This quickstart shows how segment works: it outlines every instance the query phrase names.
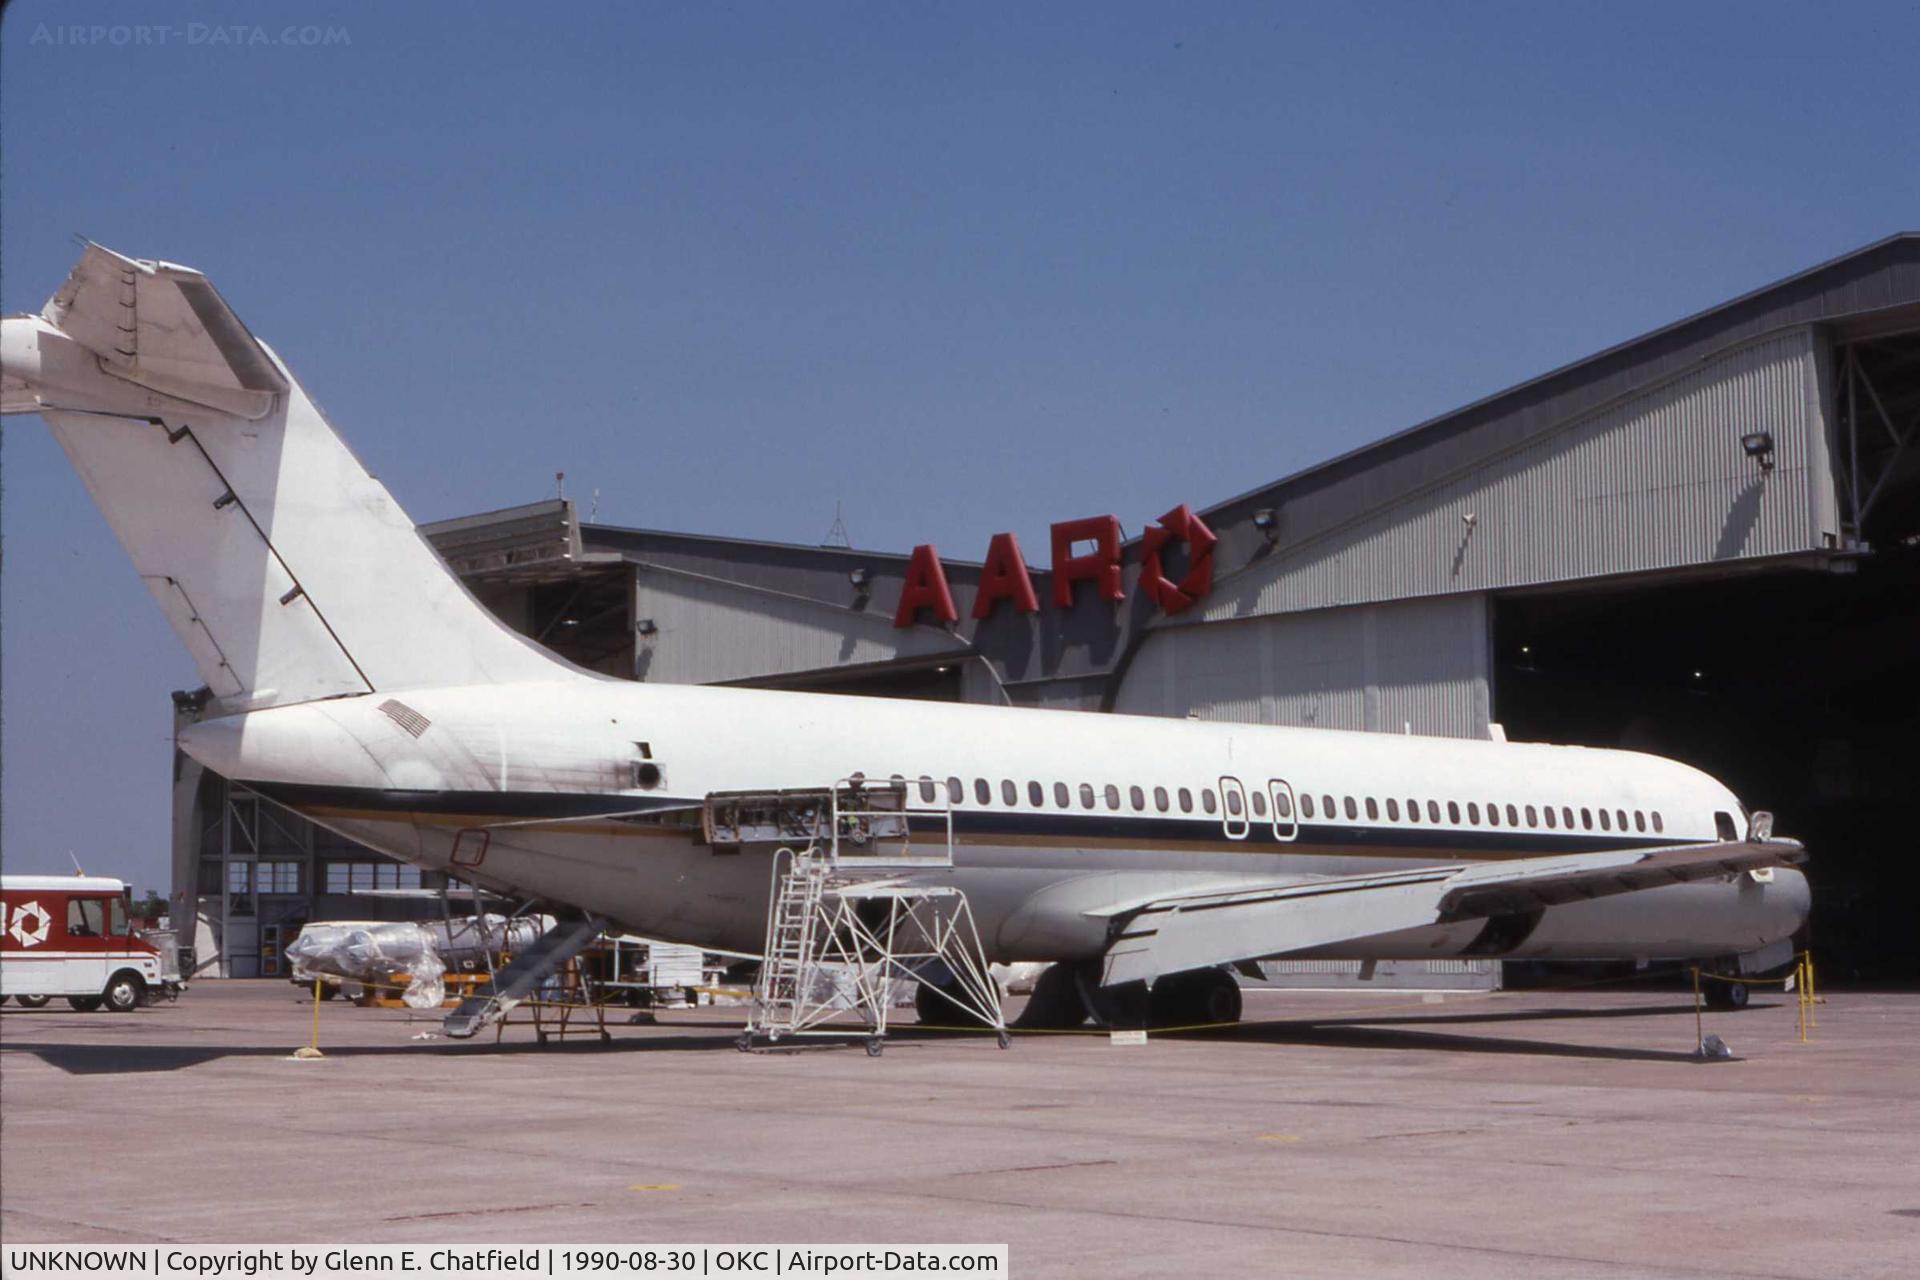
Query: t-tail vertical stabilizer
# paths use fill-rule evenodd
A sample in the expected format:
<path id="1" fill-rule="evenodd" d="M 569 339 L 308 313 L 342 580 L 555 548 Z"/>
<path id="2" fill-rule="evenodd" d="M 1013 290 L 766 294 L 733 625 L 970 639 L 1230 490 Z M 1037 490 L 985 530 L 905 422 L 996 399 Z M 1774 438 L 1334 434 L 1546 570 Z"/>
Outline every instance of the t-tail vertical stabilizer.
<path id="1" fill-rule="evenodd" d="M 133 260 L 89 244 L 68 280 L 38 316 L 10 316 L 3 321 L 4 413 L 39 413 L 48 423 L 225 712 L 383 690 L 583 675 L 506 627 L 474 600 L 383 487 L 344 444 L 284 365 L 245 328 L 203 274 L 174 264 Z"/>

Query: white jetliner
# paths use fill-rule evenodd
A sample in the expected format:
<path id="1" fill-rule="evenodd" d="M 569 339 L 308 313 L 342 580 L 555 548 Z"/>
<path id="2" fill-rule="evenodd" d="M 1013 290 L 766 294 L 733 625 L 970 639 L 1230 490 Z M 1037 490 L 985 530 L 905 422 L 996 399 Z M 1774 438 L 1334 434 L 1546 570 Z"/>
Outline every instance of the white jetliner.
<path id="1" fill-rule="evenodd" d="M 458 841 L 487 832 L 483 865 L 463 873 L 489 887 L 578 906 L 643 935 L 757 953 L 766 931 L 770 851 L 708 846 L 697 815 L 712 792 L 826 788 L 851 775 L 906 778 L 911 799 L 951 805 L 958 845 L 948 877 L 968 895 L 990 960 L 1063 962 L 1049 990 L 1150 983 L 1170 1015 L 1237 1015 L 1228 965 L 1272 957 L 1725 959 L 1789 939 L 1809 911 L 1803 851 L 1706 773 L 1667 759 L 1621 751 L 630 682 L 579 670 L 509 629 L 477 603 L 338 436 L 277 355 L 252 336 L 200 272 L 89 247 L 42 314 L 4 320 L 4 412 L 41 414 L 77 469 L 210 689 L 209 717 L 180 735 L 191 757 L 323 825 L 413 864 L 448 869 Z"/>

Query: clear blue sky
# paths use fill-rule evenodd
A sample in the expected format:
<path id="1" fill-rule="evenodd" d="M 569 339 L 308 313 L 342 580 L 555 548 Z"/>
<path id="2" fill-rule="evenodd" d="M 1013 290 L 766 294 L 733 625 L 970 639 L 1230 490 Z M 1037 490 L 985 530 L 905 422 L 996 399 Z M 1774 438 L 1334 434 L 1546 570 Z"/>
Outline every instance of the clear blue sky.
<path id="1" fill-rule="evenodd" d="M 1920 9 L 1899 5 L 687 5 L 13 5 L 0 33 L 0 305 L 37 311 L 77 256 L 73 235 L 203 268 L 254 330 L 275 345 L 416 520 L 440 518 L 544 497 L 556 471 L 609 522 L 815 543 L 841 500 L 855 545 L 977 558 L 1003 527 L 1040 555 L 1049 520 L 1113 511 L 1131 531 L 1175 503 L 1219 500 L 1888 234 L 1920 225 Z M 4 426 L 4 859 L 9 870 L 60 869 L 71 847 L 91 871 L 167 883 L 170 690 L 199 682 L 81 487 L 36 418 Z"/>

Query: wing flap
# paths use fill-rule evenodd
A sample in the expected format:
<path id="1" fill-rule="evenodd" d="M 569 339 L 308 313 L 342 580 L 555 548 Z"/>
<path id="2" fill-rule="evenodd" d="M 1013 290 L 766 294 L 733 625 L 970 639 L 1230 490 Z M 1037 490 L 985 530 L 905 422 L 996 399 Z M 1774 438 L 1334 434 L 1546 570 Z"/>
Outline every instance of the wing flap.
<path id="1" fill-rule="evenodd" d="M 1497 863 L 1443 865 L 1367 876 L 1332 878 L 1235 890 L 1169 895 L 1113 913 L 1124 921 L 1105 957 L 1103 982 L 1151 981 L 1165 974 L 1276 956 L 1409 929 L 1574 902 L 1769 867 L 1798 865 L 1807 855 L 1796 841 L 1766 840 L 1536 858 Z"/>

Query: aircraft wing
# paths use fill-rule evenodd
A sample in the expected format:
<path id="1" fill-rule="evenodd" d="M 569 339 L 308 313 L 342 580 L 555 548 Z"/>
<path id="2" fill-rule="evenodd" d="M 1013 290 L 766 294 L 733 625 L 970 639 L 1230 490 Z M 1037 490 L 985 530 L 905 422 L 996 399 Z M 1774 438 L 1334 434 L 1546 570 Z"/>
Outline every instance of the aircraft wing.
<path id="1" fill-rule="evenodd" d="M 287 379 L 202 273 L 167 263 L 141 262 L 89 243 L 71 275 L 42 311 L 45 319 L 95 355 L 106 372 L 161 392 L 255 421 L 271 410 L 275 395 L 288 389 Z"/>
<path id="2" fill-rule="evenodd" d="M 1169 895 L 1099 911 L 1123 923 L 1105 958 L 1103 983 L 1116 984 L 1234 962 L 1262 959 L 1407 929 L 1518 912 L 1771 867 L 1793 866 L 1807 859 L 1802 845 L 1789 839 L 1768 839 L 1426 867 L 1378 874 Z"/>

